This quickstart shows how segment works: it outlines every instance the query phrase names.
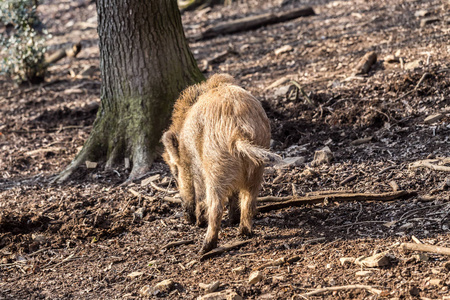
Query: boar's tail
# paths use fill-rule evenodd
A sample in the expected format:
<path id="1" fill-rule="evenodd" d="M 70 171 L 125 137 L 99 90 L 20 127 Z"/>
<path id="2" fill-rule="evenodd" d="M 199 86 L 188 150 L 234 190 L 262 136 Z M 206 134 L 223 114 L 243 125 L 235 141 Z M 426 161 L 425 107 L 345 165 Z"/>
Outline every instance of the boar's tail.
<path id="1" fill-rule="evenodd" d="M 255 165 L 272 164 L 280 161 L 281 157 L 278 155 L 273 153 L 262 147 L 256 146 L 247 141 L 243 140 L 238 140 L 235 144 L 236 149 L 239 154 L 250 159 Z"/>

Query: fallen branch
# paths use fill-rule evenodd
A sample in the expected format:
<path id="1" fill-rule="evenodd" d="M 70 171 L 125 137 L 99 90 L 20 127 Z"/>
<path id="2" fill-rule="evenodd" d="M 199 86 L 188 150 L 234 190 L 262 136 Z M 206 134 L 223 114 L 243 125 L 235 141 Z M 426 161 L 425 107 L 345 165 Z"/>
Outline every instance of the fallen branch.
<path id="1" fill-rule="evenodd" d="M 62 59 L 66 57 L 75 57 L 78 55 L 82 48 L 81 43 L 76 43 L 65 49 L 61 49 L 55 52 L 48 57 L 46 58 L 45 63 L 48 65 L 53 64 Z"/>
<path id="2" fill-rule="evenodd" d="M 360 285 L 356 284 L 358 285 L 350 285 L 340 286 L 321 288 L 299 295 L 304 297 L 311 296 L 321 294 L 323 294 L 327 292 L 335 291 L 339 291 L 353 289 L 362 289 L 366 290 L 371 293 L 376 295 L 380 295 L 383 291 L 366 285 Z"/>
<path id="3" fill-rule="evenodd" d="M 241 241 L 227 244 L 221 247 L 216 248 L 204 254 L 200 257 L 200 261 L 203 261 L 209 258 L 216 256 L 233 249 L 238 248 L 250 242 L 250 240 L 245 240 L 247 241 Z"/>
<path id="4" fill-rule="evenodd" d="M 176 247 L 181 245 L 185 245 L 194 243 L 194 240 L 190 239 L 192 240 L 183 240 L 179 241 L 171 242 L 163 246 L 161 249 L 168 249 Z"/>
<path id="5" fill-rule="evenodd" d="M 208 28 L 199 35 L 194 37 L 197 40 L 201 40 L 208 39 L 224 34 L 228 34 L 245 31 L 251 30 L 267 25 L 279 23 L 287 21 L 301 17 L 310 16 L 315 14 L 314 10 L 310 7 L 304 8 L 299 8 L 285 12 L 277 13 L 278 14 L 270 13 L 254 16 L 247 17 L 235 20 L 220 23 L 214 26 Z"/>
<path id="6" fill-rule="evenodd" d="M 347 193 L 339 194 L 322 195 L 306 197 L 294 197 L 290 200 L 273 204 L 270 204 L 258 207 L 258 212 L 266 212 L 283 208 L 294 206 L 301 206 L 311 204 L 315 204 L 324 202 L 326 200 L 330 202 L 333 201 L 376 201 L 391 201 L 395 199 L 402 198 L 407 198 L 416 195 L 417 193 L 413 191 L 397 191 L 395 192 L 391 192 L 379 194 L 359 193 L 351 194 Z"/>
<path id="7" fill-rule="evenodd" d="M 416 251 L 423 252 L 427 252 L 436 254 L 449 255 L 450 257 L 450 248 L 446 247 L 431 245 L 424 244 L 408 243 L 402 243 L 400 246 L 401 249 L 406 250 Z"/>
<path id="8" fill-rule="evenodd" d="M 442 159 L 429 159 L 417 161 L 413 163 L 412 162 L 409 166 L 410 169 L 422 168 L 420 167 L 429 168 L 438 171 L 450 172 L 450 166 L 437 165 L 433 163 L 436 163 L 441 162 L 446 163 L 450 163 L 450 158 L 446 158 Z"/>
<path id="9" fill-rule="evenodd" d="M 281 197 L 271 196 L 266 196 L 262 197 L 258 197 L 257 200 L 259 203 L 272 202 L 281 202 L 289 200 L 293 199 L 292 198 L 292 196 Z"/>

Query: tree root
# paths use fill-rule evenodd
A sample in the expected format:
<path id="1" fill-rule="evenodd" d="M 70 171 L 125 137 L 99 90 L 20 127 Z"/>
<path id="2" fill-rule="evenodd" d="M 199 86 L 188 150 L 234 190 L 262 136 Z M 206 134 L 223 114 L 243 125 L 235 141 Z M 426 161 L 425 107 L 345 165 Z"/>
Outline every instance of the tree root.
<path id="1" fill-rule="evenodd" d="M 409 166 L 410 169 L 423 168 L 427 168 L 438 171 L 450 172 L 450 166 L 438 165 L 436 164 L 439 163 L 444 163 L 442 164 L 450 163 L 450 158 L 444 158 L 440 159 L 431 159 L 421 160 L 411 163 Z"/>

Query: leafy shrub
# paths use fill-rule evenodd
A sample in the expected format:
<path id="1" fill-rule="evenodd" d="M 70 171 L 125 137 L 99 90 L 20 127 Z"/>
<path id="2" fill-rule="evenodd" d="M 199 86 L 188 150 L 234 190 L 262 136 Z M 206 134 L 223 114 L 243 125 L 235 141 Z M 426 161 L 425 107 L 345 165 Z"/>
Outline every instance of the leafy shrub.
<path id="1" fill-rule="evenodd" d="M 42 25 L 36 13 L 37 1 L 33 0 L 3 0 L 0 4 L 0 22 L 3 23 L 3 31 L 0 40 L 0 55 L 2 59 L 1 68 L 1 72 L 9 76 L 20 83 L 26 82 L 35 83 L 43 82 L 47 68 L 44 55 L 46 51 L 45 40 L 48 35 L 46 31 L 41 29 Z"/>

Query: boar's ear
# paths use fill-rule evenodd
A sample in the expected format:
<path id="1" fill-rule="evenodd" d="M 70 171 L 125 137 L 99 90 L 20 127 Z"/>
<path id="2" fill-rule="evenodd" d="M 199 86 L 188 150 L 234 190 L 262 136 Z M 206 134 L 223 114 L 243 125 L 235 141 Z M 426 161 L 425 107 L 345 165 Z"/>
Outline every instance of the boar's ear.
<path id="1" fill-rule="evenodd" d="M 178 148 L 179 148 L 178 138 L 176 134 L 172 131 L 167 131 L 163 134 L 162 141 L 171 159 L 178 163 L 179 160 L 179 152 Z"/>

